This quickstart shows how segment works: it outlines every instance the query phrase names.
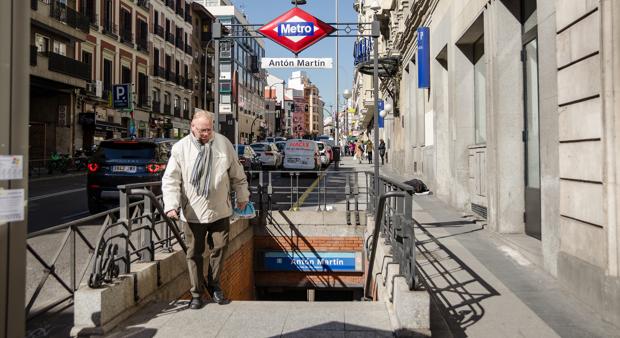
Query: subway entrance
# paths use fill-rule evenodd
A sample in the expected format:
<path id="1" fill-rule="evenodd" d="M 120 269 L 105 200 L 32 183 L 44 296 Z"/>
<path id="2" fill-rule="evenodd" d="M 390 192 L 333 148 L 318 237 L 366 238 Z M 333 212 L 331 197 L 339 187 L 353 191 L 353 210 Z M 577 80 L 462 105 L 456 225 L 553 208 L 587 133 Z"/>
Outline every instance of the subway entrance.
<path id="1" fill-rule="evenodd" d="M 256 300 L 261 301 L 315 301 L 319 302 L 354 301 L 361 301 L 363 297 L 363 288 L 315 288 L 293 287 L 258 287 L 256 290 Z"/>

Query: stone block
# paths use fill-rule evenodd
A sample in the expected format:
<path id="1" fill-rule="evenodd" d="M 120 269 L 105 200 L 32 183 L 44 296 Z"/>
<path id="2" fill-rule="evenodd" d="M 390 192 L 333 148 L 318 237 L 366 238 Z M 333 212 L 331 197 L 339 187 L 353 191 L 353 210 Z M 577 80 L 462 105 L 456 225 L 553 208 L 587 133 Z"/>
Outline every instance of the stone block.
<path id="1" fill-rule="evenodd" d="M 74 299 L 74 327 L 72 330 L 72 336 L 88 334 L 102 334 L 104 326 L 128 308 L 132 307 L 135 303 L 134 296 L 134 275 L 123 275 L 113 283 L 97 289 L 93 289 L 84 284 L 75 292 Z"/>
<path id="2" fill-rule="evenodd" d="M 602 121 L 601 112 L 602 110 L 600 97 L 584 101 L 566 106 L 559 107 L 559 141 L 565 141 L 599 138 L 602 138 Z"/>
<path id="3" fill-rule="evenodd" d="M 560 105 L 590 97 L 600 94 L 601 77 L 600 60 L 600 55 L 597 54 L 558 71 L 558 104 Z M 579 78 L 579 82 L 574 80 Z"/>
<path id="4" fill-rule="evenodd" d="M 427 291 L 410 291 L 404 277 L 396 277 L 394 281 L 394 290 L 393 305 L 395 316 L 399 326 L 396 331 L 398 337 L 407 336 L 430 336 L 430 297 Z"/>
<path id="5" fill-rule="evenodd" d="M 594 183 L 574 181 L 560 180 L 560 214 L 597 225 L 602 226 L 606 223 L 603 204 L 603 185 Z"/>
<path id="6" fill-rule="evenodd" d="M 598 7 L 599 0 L 555 0 L 556 15 L 557 25 L 557 30 L 559 31 L 565 28 L 576 21 L 583 16 L 597 7 Z"/>
<path id="7" fill-rule="evenodd" d="M 157 262 L 147 262 L 143 263 L 133 263 L 131 266 L 131 271 L 135 276 L 138 284 L 137 287 L 138 294 L 137 295 L 138 299 L 144 299 L 149 295 L 157 290 L 158 285 L 157 266 Z"/>
<path id="8" fill-rule="evenodd" d="M 600 50 L 600 15 L 598 11 L 589 15 L 585 18 L 557 35 L 557 66 L 561 67 Z"/>
<path id="9" fill-rule="evenodd" d="M 606 237 L 604 229 L 600 228 L 574 220 L 563 217 L 560 217 L 560 250 L 569 254 L 577 257 L 593 265 L 603 268 L 606 263 L 606 245 L 593 245 L 593 243 L 599 243 L 601 244 L 606 242 Z"/>
<path id="10" fill-rule="evenodd" d="M 160 266 L 159 268 L 160 272 L 160 285 L 165 284 L 172 280 L 177 276 L 187 271 L 187 265 L 184 251 L 179 250 L 171 253 L 162 252 L 156 253 L 155 258 L 159 262 Z"/>
<path id="11" fill-rule="evenodd" d="M 603 145 L 601 141 L 589 141 L 587 142 L 565 143 L 559 143 L 560 177 L 573 179 L 602 182 L 603 174 Z"/>

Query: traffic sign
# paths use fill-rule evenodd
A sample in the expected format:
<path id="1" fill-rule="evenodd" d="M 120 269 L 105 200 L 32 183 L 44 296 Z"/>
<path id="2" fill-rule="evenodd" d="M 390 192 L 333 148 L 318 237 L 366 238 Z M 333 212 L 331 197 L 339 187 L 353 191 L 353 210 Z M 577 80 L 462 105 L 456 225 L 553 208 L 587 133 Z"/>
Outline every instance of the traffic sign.
<path id="1" fill-rule="evenodd" d="M 132 110 L 131 93 L 131 84 L 118 84 L 113 86 L 112 100 L 113 102 L 113 108 L 123 110 Z"/>
<path id="2" fill-rule="evenodd" d="M 335 28 L 327 24 L 299 8 L 295 7 L 258 29 L 260 33 L 286 48 L 297 54 L 328 35 L 334 32 Z"/>

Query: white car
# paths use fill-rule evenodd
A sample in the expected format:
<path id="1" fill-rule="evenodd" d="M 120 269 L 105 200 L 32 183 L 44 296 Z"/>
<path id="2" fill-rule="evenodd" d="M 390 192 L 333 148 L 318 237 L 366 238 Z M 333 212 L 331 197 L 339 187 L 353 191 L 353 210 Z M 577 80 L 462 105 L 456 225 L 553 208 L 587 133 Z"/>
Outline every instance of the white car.
<path id="1" fill-rule="evenodd" d="M 258 155 L 263 166 L 270 167 L 276 169 L 281 167 L 283 163 L 283 156 L 278 150 L 274 143 L 262 142 L 256 143 L 250 145 L 251 147 L 256 153 Z"/>
<path id="2" fill-rule="evenodd" d="M 321 169 L 321 163 L 319 154 L 320 152 L 317 142 L 311 140 L 301 139 L 292 139 L 287 141 L 285 148 L 284 168 L 290 170 L 313 170 L 317 171 Z"/>

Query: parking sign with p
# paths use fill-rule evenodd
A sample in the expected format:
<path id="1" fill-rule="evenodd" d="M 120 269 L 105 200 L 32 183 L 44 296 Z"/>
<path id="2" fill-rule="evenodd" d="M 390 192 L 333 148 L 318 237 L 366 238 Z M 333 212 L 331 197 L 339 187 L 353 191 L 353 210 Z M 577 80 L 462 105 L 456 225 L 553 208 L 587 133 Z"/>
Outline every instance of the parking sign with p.
<path id="1" fill-rule="evenodd" d="M 117 85 L 113 85 L 113 107 L 116 109 L 131 110 L 131 84 L 119 84 Z"/>

